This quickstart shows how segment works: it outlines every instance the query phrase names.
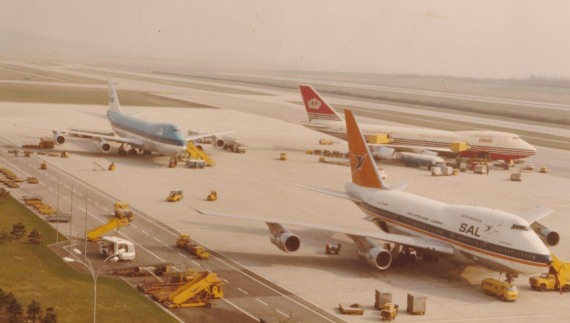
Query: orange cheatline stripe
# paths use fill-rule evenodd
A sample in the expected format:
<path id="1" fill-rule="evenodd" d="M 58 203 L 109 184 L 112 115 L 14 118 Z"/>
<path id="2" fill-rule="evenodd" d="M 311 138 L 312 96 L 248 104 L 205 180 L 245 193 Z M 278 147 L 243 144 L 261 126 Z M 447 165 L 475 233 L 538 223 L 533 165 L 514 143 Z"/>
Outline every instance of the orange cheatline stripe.
<path id="1" fill-rule="evenodd" d="M 397 225 L 430 237 L 468 249 L 493 257 L 498 258 L 505 260 L 512 261 L 528 265 L 544 268 L 549 266 L 546 264 L 527 261 L 512 257 L 487 251 L 486 250 L 467 245 L 457 241 L 450 239 L 445 238 L 429 232 L 398 222 L 388 218 L 382 217 L 381 215 L 371 212 L 367 210 L 363 210 L 367 213 L 374 216 L 381 217 L 383 221 L 392 223 Z"/>

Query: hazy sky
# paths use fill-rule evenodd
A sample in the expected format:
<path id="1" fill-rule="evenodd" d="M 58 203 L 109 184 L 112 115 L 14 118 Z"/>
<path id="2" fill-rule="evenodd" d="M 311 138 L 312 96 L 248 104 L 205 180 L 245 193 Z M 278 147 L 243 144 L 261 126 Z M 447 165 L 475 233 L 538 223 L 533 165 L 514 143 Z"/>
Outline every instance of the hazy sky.
<path id="1" fill-rule="evenodd" d="M 92 44 L 112 53 L 120 52 L 124 55 L 195 59 L 217 62 L 256 64 L 284 69 L 304 69 L 390 73 L 437 74 L 466 76 L 519 77 L 534 75 L 570 77 L 570 1 L 478 0 L 371 1 L 359 0 L 157 0 L 0 0 L 0 30 L 24 30 L 64 40 Z"/>

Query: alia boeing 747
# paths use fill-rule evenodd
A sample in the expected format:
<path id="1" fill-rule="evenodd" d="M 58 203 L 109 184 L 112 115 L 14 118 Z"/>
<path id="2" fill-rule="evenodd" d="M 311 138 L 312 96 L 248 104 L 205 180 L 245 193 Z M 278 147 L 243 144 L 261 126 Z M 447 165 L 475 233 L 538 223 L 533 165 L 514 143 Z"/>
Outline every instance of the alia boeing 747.
<path id="1" fill-rule="evenodd" d="M 357 255 L 371 265 L 381 270 L 389 269 L 394 256 L 401 256 L 403 248 L 408 255 L 410 250 L 423 257 L 433 256 L 448 259 L 460 265 L 477 265 L 512 276 L 521 273 L 534 273 L 543 271 L 548 267 L 552 260 L 548 246 L 555 246 L 559 241 L 559 235 L 536 222 L 553 211 L 545 208 L 540 208 L 518 215 L 488 208 L 462 205 L 452 205 L 405 192 L 406 184 L 388 187 L 379 175 L 377 168 L 369 148 L 356 122 L 351 110 L 345 110 L 347 136 L 349 151 L 352 182 L 347 183 L 344 192 L 331 191 L 312 187 L 304 187 L 312 190 L 349 200 L 356 204 L 378 228 L 370 231 L 280 219 L 272 219 L 261 216 L 247 216 L 208 211 L 196 211 L 202 214 L 265 222 L 270 230 L 270 241 L 285 252 L 294 252 L 300 248 L 301 242 L 300 237 L 285 228 L 285 225 L 305 227 L 343 233 L 349 236 L 357 247 Z M 379 244 L 377 240 L 390 243 L 395 246 L 387 249 L 383 243 Z"/>
<path id="2" fill-rule="evenodd" d="M 371 145 L 371 152 L 377 159 L 391 159 L 396 151 L 424 151 L 433 152 L 444 155 L 457 155 L 461 157 L 486 157 L 491 160 L 504 160 L 508 162 L 532 156 L 536 153 L 536 149 L 515 134 L 495 131 L 457 131 L 457 132 L 420 128 L 385 126 L 373 124 L 360 124 L 364 136 L 381 134 L 389 136 L 390 142 L 383 144 Z M 300 85 L 299 87 L 308 116 L 309 122 L 302 124 L 311 129 L 342 139 L 346 139 L 347 131 L 343 118 L 324 100 L 320 96 L 310 85 Z M 453 143 L 463 143 L 467 146 L 465 150 L 455 152 L 451 148 Z"/>

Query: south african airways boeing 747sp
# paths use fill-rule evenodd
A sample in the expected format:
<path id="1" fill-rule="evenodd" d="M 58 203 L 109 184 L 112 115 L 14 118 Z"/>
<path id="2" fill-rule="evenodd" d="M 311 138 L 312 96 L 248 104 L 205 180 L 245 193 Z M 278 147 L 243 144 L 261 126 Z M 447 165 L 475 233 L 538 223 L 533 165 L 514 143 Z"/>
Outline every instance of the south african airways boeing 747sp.
<path id="1" fill-rule="evenodd" d="M 345 110 L 346 127 L 352 179 L 345 187 L 345 192 L 341 192 L 302 186 L 308 189 L 352 201 L 365 213 L 369 221 L 377 226 L 378 230 L 351 229 L 348 225 L 342 226 L 324 225 L 302 221 L 291 221 L 260 216 L 235 215 L 210 211 L 196 211 L 202 214 L 265 222 L 270 230 L 270 241 L 285 252 L 295 252 L 301 247 L 300 238 L 283 226 L 290 225 L 343 233 L 353 240 L 357 248 L 358 256 L 377 269 L 384 270 L 390 267 L 394 256 L 409 256 L 414 250 L 418 256 L 446 258 L 459 265 L 478 265 L 513 277 L 520 273 L 530 274 L 545 271 L 553 260 L 547 246 L 553 246 L 559 243 L 559 234 L 536 222 L 553 211 L 542 207 L 519 215 L 488 208 L 463 205 L 453 205 L 405 192 L 406 184 L 389 187 L 385 184 L 378 172 L 376 164 L 351 111 Z M 395 245 L 390 250 L 374 240 L 388 242 Z"/>
<path id="2" fill-rule="evenodd" d="M 139 151 L 149 154 L 153 152 L 164 155 L 172 155 L 184 152 L 187 147 L 187 143 L 201 138 L 234 132 L 229 131 L 210 133 L 201 133 L 188 136 L 184 136 L 179 127 L 171 123 L 156 123 L 145 121 L 124 113 L 121 109 L 116 91 L 111 77 L 109 75 L 109 108 L 106 115 L 98 115 L 99 117 L 107 119 L 110 123 L 116 135 L 106 134 L 104 132 L 71 130 L 67 131 L 53 131 L 56 144 L 61 145 L 66 141 L 65 135 L 90 138 L 98 140 L 98 147 L 101 152 L 106 153 L 110 152 L 111 148 L 110 142 L 120 143 L 119 153 L 127 153 L 126 147 L 130 147 L 130 152 L 135 153 Z"/>

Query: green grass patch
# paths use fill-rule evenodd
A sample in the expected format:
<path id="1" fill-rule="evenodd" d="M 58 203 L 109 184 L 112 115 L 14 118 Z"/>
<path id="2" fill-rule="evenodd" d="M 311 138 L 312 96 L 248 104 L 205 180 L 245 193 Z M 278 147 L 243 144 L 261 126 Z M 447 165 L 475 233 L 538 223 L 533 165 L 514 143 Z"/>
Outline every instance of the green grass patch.
<path id="1" fill-rule="evenodd" d="M 77 104 L 106 105 L 108 102 L 108 95 L 106 89 L 80 88 L 61 86 L 40 85 L 26 84 L 7 84 L 0 84 L 0 101 L 13 102 L 40 103 Z M 193 102 L 168 98 L 146 92 L 125 90 L 119 92 L 119 99 L 122 106 L 149 106 L 172 107 L 199 108 L 215 108 L 215 107 Z"/>
<path id="2" fill-rule="evenodd" d="M 11 231 L 13 223 L 21 222 L 26 226 L 27 232 L 24 239 L 0 242 L 0 287 L 6 292 L 12 292 L 23 307 L 25 311 L 32 300 L 37 300 L 41 305 L 44 312 L 47 307 L 54 307 L 56 311 L 59 322 L 86 322 L 92 320 L 93 297 L 93 284 L 91 275 L 77 272 L 49 249 L 48 245 L 55 242 L 55 230 L 31 211 L 10 197 L 4 202 L 0 203 L 0 231 Z M 166 313 L 156 304 L 148 299 L 122 280 L 100 277 L 98 281 L 97 306 L 97 319 L 101 322 L 177 322 Z M 36 227 L 42 235 L 42 243 L 33 245 L 27 242 L 27 234 Z"/>

